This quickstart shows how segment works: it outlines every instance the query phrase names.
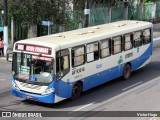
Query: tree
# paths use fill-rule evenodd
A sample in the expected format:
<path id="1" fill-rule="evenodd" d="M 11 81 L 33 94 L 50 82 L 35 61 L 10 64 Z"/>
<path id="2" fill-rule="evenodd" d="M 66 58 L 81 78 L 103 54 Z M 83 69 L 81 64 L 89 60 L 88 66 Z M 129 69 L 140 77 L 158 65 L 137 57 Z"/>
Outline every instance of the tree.
<path id="1" fill-rule="evenodd" d="M 23 24 L 28 24 L 29 30 L 28 38 L 29 37 L 36 37 L 37 35 L 37 27 L 38 23 L 40 25 L 43 19 L 44 20 L 49 20 L 54 21 L 55 24 L 62 25 L 62 26 L 68 23 L 66 22 L 69 21 L 69 16 L 67 12 L 68 11 L 70 10 L 69 3 L 69 1 L 67 0 L 9 0 L 8 3 L 9 18 L 13 16 L 16 21 L 17 22 Z"/>
<path id="2" fill-rule="evenodd" d="M 157 0 L 140 0 L 140 3 L 144 3 L 155 2 Z"/>

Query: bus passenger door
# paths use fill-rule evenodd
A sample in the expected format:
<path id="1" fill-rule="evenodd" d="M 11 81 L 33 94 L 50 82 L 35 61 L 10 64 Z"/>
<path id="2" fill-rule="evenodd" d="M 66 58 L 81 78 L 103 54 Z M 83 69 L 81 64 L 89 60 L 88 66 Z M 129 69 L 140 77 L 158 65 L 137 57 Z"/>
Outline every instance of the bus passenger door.
<path id="1" fill-rule="evenodd" d="M 71 89 L 69 83 L 68 85 L 69 76 L 68 74 L 70 70 L 69 54 L 69 50 L 67 48 L 66 50 L 62 50 L 58 52 L 57 51 L 56 57 L 57 55 L 56 60 L 56 76 L 57 80 L 56 78 L 57 86 L 56 85 L 57 89 L 57 92 L 60 97 L 66 98 L 68 97 L 70 92 L 69 93 L 70 89 Z"/>

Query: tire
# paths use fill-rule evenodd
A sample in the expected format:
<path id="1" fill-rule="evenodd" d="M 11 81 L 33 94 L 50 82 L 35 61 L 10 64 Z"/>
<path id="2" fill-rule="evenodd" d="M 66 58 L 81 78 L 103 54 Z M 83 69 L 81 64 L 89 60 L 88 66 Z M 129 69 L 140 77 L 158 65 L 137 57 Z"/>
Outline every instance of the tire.
<path id="1" fill-rule="evenodd" d="M 82 85 L 79 83 L 75 83 L 75 84 L 72 89 L 72 95 L 71 99 L 74 100 L 80 97 L 82 92 Z"/>
<path id="2" fill-rule="evenodd" d="M 131 65 L 130 64 L 126 64 L 124 68 L 123 75 L 124 80 L 126 80 L 130 78 L 131 74 Z"/>

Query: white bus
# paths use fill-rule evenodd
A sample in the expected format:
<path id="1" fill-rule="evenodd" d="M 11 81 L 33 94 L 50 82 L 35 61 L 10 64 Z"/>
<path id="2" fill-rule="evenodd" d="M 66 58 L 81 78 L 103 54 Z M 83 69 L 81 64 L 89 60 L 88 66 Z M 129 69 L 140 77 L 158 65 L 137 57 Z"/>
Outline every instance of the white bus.
<path id="1" fill-rule="evenodd" d="M 12 66 L 12 94 L 15 96 L 36 101 L 47 103 L 56 103 L 65 99 L 70 98 L 74 99 L 80 97 L 81 93 L 89 89 L 104 83 L 112 80 L 118 77 L 122 76 L 127 80 L 130 76 L 132 71 L 134 71 L 146 65 L 151 61 L 153 38 L 153 28 L 152 23 L 142 21 L 138 21 L 124 20 L 126 21 L 121 21 L 97 26 L 80 29 L 72 31 L 55 34 L 51 35 L 23 40 L 16 42 L 14 46 Z"/>

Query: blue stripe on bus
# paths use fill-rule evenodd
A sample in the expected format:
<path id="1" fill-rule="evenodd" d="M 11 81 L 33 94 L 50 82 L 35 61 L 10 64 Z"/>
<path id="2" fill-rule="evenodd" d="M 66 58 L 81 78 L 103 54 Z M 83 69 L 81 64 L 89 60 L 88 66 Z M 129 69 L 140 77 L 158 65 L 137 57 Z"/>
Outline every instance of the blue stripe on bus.
<path id="1" fill-rule="evenodd" d="M 123 75 L 123 70 L 126 63 L 125 63 L 118 66 L 114 67 L 93 75 L 89 76 L 85 78 L 83 78 L 83 91 L 85 91 L 89 89 L 104 83 L 112 80 Z M 57 82 L 56 82 L 55 87 L 58 91 L 56 92 L 57 96 L 64 98 L 68 98 L 71 97 L 72 93 L 72 87 L 76 81 L 71 83 L 67 83 L 61 80 Z M 139 57 L 131 61 L 132 71 L 134 71 L 140 67 L 147 60 L 147 58 L 148 60 L 152 53 L 152 43 L 151 43 L 148 49 Z M 55 81 L 57 80 L 53 80 Z M 58 87 L 59 86 L 61 87 Z"/>

